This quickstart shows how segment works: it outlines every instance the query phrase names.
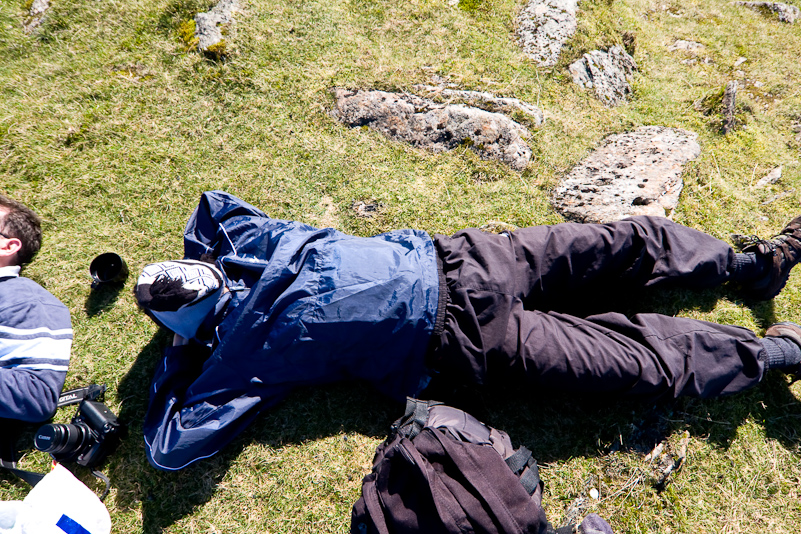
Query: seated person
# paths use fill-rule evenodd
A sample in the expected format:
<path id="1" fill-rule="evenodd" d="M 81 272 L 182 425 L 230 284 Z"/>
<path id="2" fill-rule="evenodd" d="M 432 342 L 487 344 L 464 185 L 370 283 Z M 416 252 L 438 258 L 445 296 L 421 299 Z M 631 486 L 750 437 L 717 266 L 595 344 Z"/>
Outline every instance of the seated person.
<path id="1" fill-rule="evenodd" d="M 39 218 L 31 209 L 0 194 L 0 418 L 31 422 L 39 422 L 49 419 L 56 410 L 58 399 L 65 381 L 73 336 L 69 310 L 56 298 L 32 280 L 19 276 L 22 267 L 32 260 L 40 248 L 42 235 Z"/>
<path id="2" fill-rule="evenodd" d="M 273 218 L 228 193 L 205 192 L 184 233 L 185 259 L 147 265 L 135 290 L 140 305 L 158 322 L 175 332 L 177 344 L 189 344 L 169 349 L 156 374 L 144 427 L 148 459 L 159 469 L 178 469 L 217 452 L 261 411 L 277 403 L 294 387 L 362 378 L 398 400 L 421 393 L 433 375 L 460 384 L 525 383 L 537 390 L 554 389 L 587 394 L 714 397 L 738 392 L 758 384 L 768 369 L 797 370 L 801 361 L 801 328 L 791 323 L 774 324 L 762 339 L 748 329 L 656 314 L 623 315 L 608 310 L 616 300 L 646 287 L 712 288 L 731 281 L 754 299 L 771 299 L 784 287 L 793 266 L 801 260 L 801 217 L 795 218 L 774 240 L 755 240 L 738 253 L 723 241 L 660 217 L 635 217 L 609 224 L 562 224 L 525 228 L 497 235 L 470 228 L 449 237 L 412 230 L 397 230 L 366 238 Z M 608 304 L 603 313 L 585 314 L 587 303 Z"/>

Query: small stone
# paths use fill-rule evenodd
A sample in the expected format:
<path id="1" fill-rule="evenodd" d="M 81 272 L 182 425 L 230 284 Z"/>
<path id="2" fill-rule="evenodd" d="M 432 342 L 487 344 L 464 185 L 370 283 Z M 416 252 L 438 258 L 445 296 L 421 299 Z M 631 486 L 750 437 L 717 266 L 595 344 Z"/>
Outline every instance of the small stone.
<path id="1" fill-rule="evenodd" d="M 592 499 L 597 500 L 599 499 L 600 493 L 599 495 L 599 490 L 595 488 L 591 488 L 589 492 L 589 495 Z"/>
<path id="2" fill-rule="evenodd" d="M 43 23 L 46 12 L 50 7 L 49 0 L 33 0 L 23 23 L 23 28 L 26 33 L 31 33 Z"/>
<path id="3" fill-rule="evenodd" d="M 233 14 L 240 9 L 238 0 L 222 0 L 207 12 L 198 13 L 194 18 L 196 26 L 195 32 L 195 36 L 198 40 L 197 48 L 199 52 L 204 53 L 210 52 L 220 47 L 225 45 L 225 38 L 223 34 L 223 27 L 230 26 L 233 22 Z M 219 51 L 213 55 L 218 57 L 225 54 Z"/>
<path id="4" fill-rule="evenodd" d="M 703 44 L 696 42 L 687 40 L 683 40 L 679 39 L 674 42 L 674 44 L 667 48 L 670 51 L 677 51 L 677 50 L 689 52 L 693 52 L 706 48 Z"/>
<path id="5" fill-rule="evenodd" d="M 759 81 L 755 81 L 754 84 L 755 87 L 760 88 L 764 86 L 765 84 L 763 82 Z"/>
<path id="6" fill-rule="evenodd" d="M 739 57 L 734 63 L 733 65 L 735 68 L 738 67 L 748 60 L 744 57 Z"/>
<path id="7" fill-rule="evenodd" d="M 764 177 L 758 181 L 755 185 L 756 188 L 760 188 L 772 184 L 776 182 L 781 178 L 782 174 L 782 166 L 778 166 L 772 170 Z"/>

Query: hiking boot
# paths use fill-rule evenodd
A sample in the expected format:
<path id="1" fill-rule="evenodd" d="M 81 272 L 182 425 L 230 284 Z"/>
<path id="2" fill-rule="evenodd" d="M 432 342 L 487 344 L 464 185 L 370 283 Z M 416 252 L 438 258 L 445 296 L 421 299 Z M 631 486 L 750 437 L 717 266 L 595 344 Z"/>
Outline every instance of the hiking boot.
<path id="1" fill-rule="evenodd" d="M 783 365 L 776 367 L 782 369 L 793 377 L 793 381 L 801 380 L 801 364 L 799 364 L 799 352 L 801 352 L 801 326 L 791 322 L 781 322 L 771 325 L 766 331 L 765 338 L 783 338 L 796 345 L 798 351 L 795 355 L 789 354 L 782 350 L 784 357 Z M 771 360 L 770 350 L 766 359 Z M 770 368 L 769 362 L 766 362 L 766 367 Z"/>
<path id="2" fill-rule="evenodd" d="M 779 322 L 772 325 L 766 330 L 765 337 L 782 337 L 790 340 L 801 348 L 801 326 L 792 322 L 786 321 L 782 322 Z"/>
<path id="3" fill-rule="evenodd" d="M 758 256 L 764 256 L 770 263 L 767 273 L 758 279 L 743 285 L 743 291 L 749 297 L 761 300 L 768 300 L 774 298 L 784 287 L 789 277 L 791 269 L 801 260 L 801 215 L 791 221 L 778 235 L 769 240 L 760 239 L 754 236 L 741 238 L 740 243 L 741 253 L 754 253 Z"/>

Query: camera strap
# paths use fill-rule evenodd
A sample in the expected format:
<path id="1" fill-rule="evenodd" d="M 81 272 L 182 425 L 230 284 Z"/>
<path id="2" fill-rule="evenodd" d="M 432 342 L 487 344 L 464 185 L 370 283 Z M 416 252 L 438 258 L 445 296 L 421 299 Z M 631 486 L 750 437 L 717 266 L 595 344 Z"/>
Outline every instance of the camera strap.
<path id="1" fill-rule="evenodd" d="M 40 473 L 19 469 L 15 467 L 16 463 L 0 459 L 0 467 L 1 467 L 15 475 L 29 484 L 29 485 L 34 486 L 46 476 Z"/>
<path id="2" fill-rule="evenodd" d="M 20 431 L 20 425 L 18 421 L 4 419 L 0 419 L 0 428 L 2 428 L 2 433 L 0 433 L 0 467 L 8 471 L 17 476 L 32 486 L 35 486 L 45 475 L 17 468 L 16 459 L 16 447 L 17 441 Z"/>
<path id="3" fill-rule="evenodd" d="M 57 406 L 60 407 L 77 404 L 84 400 L 96 400 L 106 392 L 106 385 L 91 384 L 91 385 L 66 391 L 62 392 L 58 400 Z"/>

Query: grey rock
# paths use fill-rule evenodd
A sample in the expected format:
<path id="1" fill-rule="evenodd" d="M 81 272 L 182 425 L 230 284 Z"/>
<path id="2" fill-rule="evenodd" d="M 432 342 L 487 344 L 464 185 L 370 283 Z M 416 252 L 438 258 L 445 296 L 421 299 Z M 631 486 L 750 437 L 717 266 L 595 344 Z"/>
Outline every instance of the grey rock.
<path id="1" fill-rule="evenodd" d="M 567 219 L 582 222 L 609 222 L 636 215 L 650 215 L 667 216 L 676 207 L 683 184 L 681 177 L 683 166 L 700 154 L 700 147 L 696 140 L 697 134 L 685 130 L 656 126 L 643 126 L 632 132 L 609 136 L 600 147 L 572 169 L 557 187 L 552 198 L 555 209 Z"/>
<path id="2" fill-rule="evenodd" d="M 520 46 L 526 55 L 542 66 L 552 66 L 557 63 L 562 46 L 575 32 L 577 28 L 576 14 L 578 6 L 578 0 L 531 0 L 520 13 L 518 17 L 518 35 Z"/>
<path id="3" fill-rule="evenodd" d="M 782 166 L 778 166 L 772 170 L 765 176 L 758 181 L 755 185 L 756 188 L 761 188 L 766 186 L 777 182 L 781 178 L 782 174 Z"/>
<path id="4" fill-rule="evenodd" d="M 353 127 L 366 126 L 383 134 L 392 139 L 405 142 L 417 147 L 439 152 L 463 146 L 467 146 L 482 158 L 502 161 L 518 171 L 522 171 L 530 161 L 532 151 L 523 139 L 531 135 L 526 128 L 504 115 L 459 104 L 439 104 L 427 99 L 404 93 L 393 93 L 381 91 L 353 91 L 337 88 L 332 90 L 336 100 L 331 115 L 343 123 Z"/>
<path id="5" fill-rule="evenodd" d="M 230 25 L 233 21 L 233 13 L 239 10 L 239 4 L 238 0 L 222 0 L 209 11 L 196 14 L 194 19 L 196 24 L 195 37 L 198 38 L 198 51 L 203 52 L 207 52 L 216 45 L 224 44 L 225 38 L 221 29 L 226 25 Z"/>
<path id="6" fill-rule="evenodd" d="M 532 105 L 515 98 L 498 97 L 487 92 L 456 90 L 441 86 L 419 85 L 413 85 L 412 89 L 428 98 L 436 100 L 443 100 L 446 104 L 462 103 L 488 111 L 507 114 L 516 111 L 521 112 L 529 117 L 536 126 L 541 126 L 545 120 L 542 110 Z"/>
<path id="7" fill-rule="evenodd" d="M 706 47 L 702 44 L 697 42 L 686 40 L 679 39 L 674 42 L 674 44 L 668 47 L 669 51 L 679 51 L 693 52 L 704 49 Z"/>
<path id="8" fill-rule="evenodd" d="M 759 1 L 754 2 L 750 1 L 739 1 L 734 3 L 737 5 L 748 7 L 752 9 L 769 11 L 775 13 L 781 22 L 792 23 L 801 18 L 801 11 L 798 7 L 784 3 Z"/>
<path id="9" fill-rule="evenodd" d="M 49 0 L 34 0 L 32 3 L 28 13 L 23 22 L 23 28 L 26 33 L 32 33 L 35 29 L 39 27 L 44 20 L 45 15 L 50 6 Z"/>
<path id="10" fill-rule="evenodd" d="M 570 65 L 568 69 L 575 83 L 584 88 L 593 88 L 598 99 L 602 101 L 607 107 L 612 107 L 622 103 L 631 92 L 630 78 L 636 69 L 636 64 L 633 58 L 620 46 L 613 46 L 607 52 L 597 51 L 588 52 L 580 59 Z"/>

